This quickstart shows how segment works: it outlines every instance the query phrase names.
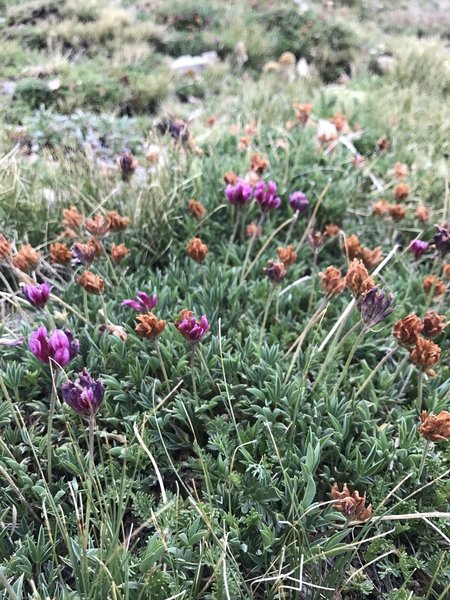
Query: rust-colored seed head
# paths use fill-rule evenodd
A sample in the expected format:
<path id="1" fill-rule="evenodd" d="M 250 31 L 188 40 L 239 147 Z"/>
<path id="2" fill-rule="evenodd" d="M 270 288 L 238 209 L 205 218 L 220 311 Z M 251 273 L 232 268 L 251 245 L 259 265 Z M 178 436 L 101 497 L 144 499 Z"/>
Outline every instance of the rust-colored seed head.
<path id="1" fill-rule="evenodd" d="M 124 243 L 117 245 L 113 243 L 111 247 L 111 257 L 113 261 L 117 263 L 122 261 L 129 253 L 129 249 L 126 247 Z"/>
<path id="2" fill-rule="evenodd" d="M 229 171 L 224 174 L 224 179 L 225 183 L 232 185 L 236 184 L 236 183 L 238 180 L 238 175 L 233 171 Z"/>
<path id="3" fill-rule="evenodd" d="M 394 172 L 396 178 L 401 180 L 406 178 L 409 174 L 408 168 L 407 165 L 397 162 L 395 166 Z"/>
<path id="4" fill-rule="evenodd" d="M 274 285 L 279 285 L 286 275 L 286 271 L 285 266 L 282 262 L 278 262 L 271 260 L 268 261 L 269 266 L 263 269 L 264 272 L 269 279 Z"/>
<path id="5" fill-rule="evenodd" d="M 268 159 L 263 157 L 259 154 L 255 154 L 251 157 L 250 164 L 250 170 L 258 174 L 258 175 L 262 175 L 269 166 L 269 162 Z"/>
<path id="6" fill-rule="evenodd" d="M 97 259 L 98 258 L 103 254 L 103 247 L 101 243 L 96 237 L 91 237 L 88 241 L 87 245 L 91 247 L 94 251 L 94 255 Z"/>
<path id="7" fill-rule="evenodd" d="M 360 259 L 354 259 L 350 265 L 345 280 L 345 284 L 352 292 L 355 297 L 358 297 L 375 287 L 375 281 L 369 275 L 366 268 Z"/>
<path id="8" fill-rule="evenodd" d="M 41 255 L 42 254 L 34 250 L 30 244 L 25 244 L 16 255 L 12 258 L 13 265 L 18 269 L 26 273 L 30 273 L 31 271 L 35 270 L 38 265 Z"/>
<path id="9" fill-rule="evenodd" d="M 295 111 L 295 115 L 297 119 L 300 123 L 305 124 L 308 120 L 311 114 L 313 106 L 312 104 L 304 103 L 294 103 L 293 106 Z"/>
<path id="10" fill-rule="evenodd" d="M 136 317 L 136 319 L 141 322 L 136 326 L 135 331 L 141 336 L 153 340 L 157 338 L 163 331 L 166 325 L 166 320 L 159 320 L 154 313 L 149 313 L 147 314 L 141 314 Z"/>
<path id="11" fill-rule="evenodd" d="M 337 501 L 333 504 L 333 508 L 339 512 L 343 513 L 349 520 L 365 521 L 371 518 L 372 514 L 372 505 L 365 507 L 366 495 L 361 496 L 358 490 L 354 490 L 351 494 L 346 483 L 345 485 L 344 483 L 342 491 L 339 491 L 339 487 L 337 483 L 333 483 L 331 494 L 332 499 Z"/>
<path id="12" fill-rule="evenodd" d="M 96 237 L 102 237 L 109 231 L 110 225 L 110 221 L 108 217 L 105 218 L 102 214 L 98 214 L 93 218 L 87 219 L 86 224 L 86 228 L 88 232 L 92 235 Z"/>
<path id="13" fill-rule="evenodd" d="M 356 234 L 353 234 L 347 237 L 345 242 L 348 256 L 351 261 L 356 258 L 360 258 L 362 253 L 362 247 L 359 239 Z"/>
<path id="14" fill-rule="evenodd" d="M 415 345 L 410 350 L 410 359 L 412 363 L 421 370 L 425 372 L 430 376 L 434 376 L 435 374 L 432 368 L 439 360 L 441 355 L 441 348 L 433 342 L 419 335 L 416 340 Z"/>
<path id="15" fill-rule="evenodd" d="M 409 196 L 410 190 L 409 185 L 405 183 L 399 183 L 395 186 L 394 191 L 394 196 L 395 200 L 399 201 L 404 200 Z"/>
<path id="16" fill-rule="evenodd" d="M 423 329 L 422 333 L 424 337 L 428 338 L 432 338 L 436 337 L 442 333 L 445 327 L 446 321 L 446 315 L 440 315 L 434 310 L 429 310 L 425 315 L 423 319 Z"/>
<path id="17" fill-rule="evenodd" d="M 401 319 L 394 325 L 393 332 L 393 336 L 403 345 L 409 347 L 415 344 L 419 335 L 423 331 L 424 326 L 420 318 L 416 314 L 411 314 Z"/>
<path id="18" fill-rule="evenodd" d="M 254 236 L 255 237 L 260 237 L 262 233 L 262 227 L 258 226 L 254 223 L 250 223 L 246 228 L 246 236 L 250 238 Z"/>
<path id="19" fill-rule="evenodd" d="M 348 123 L 347 119 L 344 114 L 337 112 L 330 120 L 330 122 L 334 124 L 338 132 L 344 131 L 344 130 L 348 129 Z"/>
<path id="20" fill-rule="evenodd" d="M 59 264 L 67 264 L 71 262 L 72 257 L 72 253 L 70 249 L 64 243 L 57 242 L 50 245 L 50 259 L 52 263 Z"/>
<path id="21" fill-rule="evenodd" d="M 71 206 L 70 209 L 63 209 L 63 226 L 72 229 L 78 229 L 82 225 L 83 221 L 83 217 L 75 206 Z"/>
<path id="22" fill-rule="evenodd" d="M 291 244 L 286 247 L 278 247 L 277 252 L 278 257 L 285 267 L 292 265 L 297 260 L 297 254 Z"/>
<path id="23" fill-rule="evenodd" d="M 389 147 L 390 144 L 388 138 L 385 136 L 384 136 L 378 140 L 377 143 L 377 147 L 379 151 L 387 151 Z"/>
<path id="24" fill-rule="evenodd" d="M 443 272 L 443 276 L 447 279 L 450 279 L 450 264 L 444 264 L 442 267 Z"/>
<path id="25" fill-rule="evenodd" d="M 189 200 L 188 205 L 188 211 L 190 215 L 199 220 L 203 219 L 205 215 L 206 211 L 204 205 L 200 202 L 192 198 L 192 199 Z"/>
<path id="26" fill-rule="evenodd" d="M 10 242 L 0 233 L 0 260 L 4 259 L 10 256 L 11 256 L 12 250 L 12 243 Z"/>
<path id="27" fill-rule="evenodd" d="M 113 232 L 117 232 L 122 231 L 126 229 L 130 223 L 130 218 L 122 216 L 116 211 L 108 211 L 107 216 L 109 220 L 109 231 Z"/>
<path id="28" fill-rule="evenodd" d="M 393 220 L 395 221 L 399 221 L 405 218 L 406 214 L 406 210 L 403 206 L 399 204 L 394 204 L 396 205 L 391 205 L 389 208 L 389 213 Z"/>
<path id="29" fill-rule="evenodd" d="M 375 249 L 371 250 L 368 248 L 364 247 L 361 254 L 361 258 L 363 262 L 367 268 L 372 268 L 378 265 L 383 259 L 383 255 L 380 247 L 376 247 Z"/>
<path id="30" fill-rule="evenodd" d="M 388 214 L 390 210 L 390 206 L 392 206 L 386 201 L 387 200 L 383 198 L 375 202 L 372 206 L 372 214 L 375 216 L 382 216 Z"/>
<path id="31" fill-rule="evenodd" d="M 415 213 L 416 218 L 423 223 L 428 223 L 430 216 L 430 212 L 428 208 L 424 206 L 418 206 Z"/>
<path id="32" fill-rule="evenodd" d="M 424 409 L 421 414 L 421 423 L 418 429 L 419 432 L 426 440 L 435 442 L 446 441 L 450 438 L 450 413 L 444 410 L 436 415 L 432 413 L 428 414 Z"/>
<path id="33" fill-rule="evenodd" d="M 325 234 L 329 237 L 335 237 L 339 234 L 341 229 L 338 225 L 334 224 L 329 224 L 325 226 Z"/>
<path id="34" fill-rule="evenodd" d="M 202 242 L 200 238 L 193 238 L 189 243 L 187 247 L 187 252 L 190 257 L 197 262 L 203 263 L 206 258 L 208 251 L 208 246 Z"/>
<path id="35" fill-rule="evenodd" d="M 78 283 L 89 293 L 97 295 L 101 293 L 104 289 L 105 283 L 101 278 L 90 271 L 84 271 L 80 278 L 79 277 Z"/>
<path id="36" fill-rule="evenodd" d="M 320 279 L 321 277 L 322 287 L 327 297 L 328 296 L 333 296 L 337 295 L 341 293 L 345 287 L 345 279 L 341 275 L 341 271 L 337 268 L 333 266 L 328 266 L 324 272 L 319 273 Z"/>
<path id="37" fill-rule="evenodd" d="M 442 280 L 433 275 L 428 275 L 424 277 L 422 282 L 425 293 L 430 293 L 433 289 L 433 296 L 439 296 L 445 293 L 446 289 L 446 286 Z"/>

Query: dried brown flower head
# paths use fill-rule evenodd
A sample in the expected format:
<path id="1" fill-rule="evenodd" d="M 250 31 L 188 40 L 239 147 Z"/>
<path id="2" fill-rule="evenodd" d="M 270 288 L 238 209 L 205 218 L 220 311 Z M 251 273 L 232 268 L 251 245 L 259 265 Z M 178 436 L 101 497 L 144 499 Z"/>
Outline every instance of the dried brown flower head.
<path id="1" fill-rule="evenodd" d="M 423 319 L 423 329 L 422 333 L 424 337 L 433 339 L 442 333 L 445 327 L 446 323 L 446 315 L 440 315 L 434 310 L 429 310 L 425 315 Z"/>
<path id="2" fill-rule="evenodd" d="M 407 198 L 410 193 L 410 188 L 408 184 L 404 183 L 399 183 L 395 186 L 394 191 L 394 197 L 396 201 L 404 200 Z"/>
<path id="3" fill-rule="evenodd" d="M 247 237 L 260 237 L 262 233 L 262 227 L 257 225 L 256 223 L 250 223 L 246 228 L 246 233 Z"/>
<path id="4" fill-rule="evenodd" d="M 166 320 L 159 320 L 154 313 L 148 313 L 146 314 L 139 314 L 136 318 L 140 323 L 136 325 L 135 330 L 140 336 L 153 340 L 157 338 L 163 331 L 166 325 Z"/>
<path id="5" fill-rule="evenodd" d="M 208 251 L 208 246 L 202 242 L 200 238 L 193 238 L 189 243 L 187 247 L 187 252 L 190 257 L 197 262 L 203 263 L 206 258 Z"/>
<path id="6" fill-rule="evenodd" d="M 244 150 L 248 148 L 250 146 L 251 142 L 251 137 L 249 136 L 243 136 L 239 138 L 238 149 L 240 150 Z"/>
<path id="7" fill-rule="evenodd" d="M 115 325 L 111 323 L 105 324 L 100 325 L 99 330 L 100 334 L 104 334 L 107 333 L 122 340 L 123 342 L 127 341 L 128 336 L 125 330 L 122 326 Z"/>
<path id="8" fill-rule="evenodd" d="M 319 275 L 321 279 L 322 287 L 324 291 L 327 296 L 333 296 L 337 295 L 341 293 L 345 287 L 345 279 L 341 275 L 341 271 L 337 268 L 333 266 L 328 266 L 324 272 L 320 272 Z"/>
<path id="9" fill-rule="evenodd" d="M 418 206 L 415 213 L 416 218 L 423 223 L 428 223 L 428 222 L 430 218 L 430 212 L 428 208 L 424 206 Z"/>
<path id="10" fill-rule="evenodd" d="M 436 415 L 432 413 L 428 414 L 424 409 L 421 414 L 421 423 L 418 429 L 419 432 L 426 440 L 435 442 L 446 441 L 450 438 L 450 413 L 446 411 L 442 411 Z"/>
<path id="11" fill-rule="evenodd" d="M 356 258 L 360 258 L 362 253 L 362 247 L 359 238 L 355 233 L 345 239 L 346 248 L 349 259 L 352 260 Z"/>
<path id="12" fill-rule="evenodd" d="M 71 262 L 72 257 L 72 253 L 69 247 L 61 242 L 57 242 L 50 245 L 50 259 L 52 263 L 59 264 L 67 264 Z"/>
<path id="13" fill-rule="evenodd" d="M 100 241 L 96 238 L 95 237 L 91 237 L 88 241 L 88 246 L 89 246 L 93 249 L 95 258 L 99 258 L 103 253 L 103 246 Z"/>
<path id="14" fill-rule="evenodd" d="M 375 287 L 375 282 L 373 278 L 369 276 L 368 271 L 360 259 L 354 259 L 350 265 L 345 280 L 345 284 L 352 292 L 355 297 L 358 297 Z"/>
<path id="15" fill-rule="evenodd" d="M 404 179 L 409 175 L 409 171 L 407 166 L 408 165 L 397 162 L 395 165 L 394 172 L 396 178 L 402 180 L 400 179 Z"/>
<path id="16" fill-rule="evenodd" d="M 284 51 L 280 56 L 278 60 L 279 64 L 283 66 L 291 66 L 296 64 L 296 58 L 295 56 L 292 52 L 288 51 Z"/>
<path id="17" fill-rule="evenodd" d="M 338 112 L 330 119 L 330 122 L 335 126 L 337 131 L 340 132 L 347 132 L 349 129 L 347 118 L 343 114 Z"/>
<path id="18" fill-rule="evenodd" d="M 280 284 L 286 275 L 286 270 L 285 265 L 281 262 L 277 262 L 269 259 L 268 264 L 269 266 L 263 269 L 264 272 L 271 282 L 275 285 Z"/>
<path id="19" fill-rule="evenodd" d="M 84 271 L 80 278 L 78 279 L 78 283 L 89 293 L 97 295 L 103 292 L 105 284 L 104 280 L 90 271 Z"/>
<path id="20" fill-rule="evenodd" d="M 389 209 L 389 213 L 393 220 L 395 221 L 399 221 L 405 218 L 406 214 L 406 210 L 403 206 L 399 204 L 394 204 L 396 205 L 390 205 Z"/>
<path id="21" fill-rule="evenodd" d="M 193 198 L 189 200 L 188 205 L 188 211 L 190 215 L 199 220 L 203 219 L 205 215 L 206 211 L 204 205 L 200 202 Z"/>
<path id="22" fill-rule="evenodd" d="M 213 127 L 217 122 L 218 120 L 217 116 L 213 115 L 209 115 L 207 119 L 207 124 L 209 127 Z"/>
<path id="23" fill-rule="evenodd" d="M 444 282 L 439 278 L 433 275 L 428 275 L 423 278 L 422 282 L 424 291 L 428 294 L 432 292 L 434 297 L 444 294 L 446 291 L 446 286 Z"/>
<path id="24" fill-rule="evenodd" d="M 126 229 L 130 223 L 130 218 L 122 216 L 116 211 L 108 211 L 107 216 L 109 219 L 109 231 L 114 232 L 122 231 Z"/>
<path id="25" fill-rule="evenodd" d="M 342 491 L 339 491 L 339 487 L 337 483 L 334 483 L 332 487 L 331 498 L 337 501 L 333 504 L 333 508 L 339 512 L 343 513 L 349 520 L 354 520 L 362 522 L 371 518 L 372 514 L 372 505 L 365 506 L 366 499 L 366 495 L 360 496 L 358 489 L 351 493 L 350 492 L 346 483 L 343 486 Z"/>
<path id="26" fill-rule="evenodd" d="M 416 342 L 417 338 L 422 331 L 424 326 L 420 318 L 416 314 L 411 314 L 401 319 L 394 325 L 393 331 L 393 335 L 403 346 L 413 346 Z"/>
<path id="27" fill-rule="evenodd" d="M 231 171 L 229 171 L 224 174 L 224 179 L 225 183 L 232 185 L 234 185 L 238 180 L 238 176 L 235 172 Z"/>
<path id="28" fill-rule="evenodd" d="M 450 279 L 450 264 L 444 264 L 442 267 L 443 275 L 446 279 Z"/>
<path id="29" fill-rule="evenodd" d="M 375 216 L 382 216 L 388 214 L 390 210 L 390 206 L 392 206 L 386 201 L 387 200 L 383 198 L 375 202 L 372 206 L 372 214 Z"/>
<path id="30" fill-rule="evenodd" d="M 0 233 L 0 260 L 7 258 L 11 256 L 12 248 L 12 243 L 10 242 Z"/>
<path id="31" fill-rule="evenodd" d="M 292 265 L 297 260 L 297 254 L 292 245 L 288 245 L 287 247 L 278 247 L 277 252 L 278 257 L 285 267 Z"/>
<path id="32" fill-rule="evenodd" d="M 35 270 L 39 263 L 40 258 L 41 254 L 32 248 L 31 244 L 24 244 L 21 248 L 17 254 L 13 257 L 12 261 L 14 266 L 18 269 L 26 273 L 30 273 L 31 271 Z"/>
<path id="33" fill-rule="evenodd" d="M 83 217 L 75 206 L 71 206 L 70 209 L 63 209 L 63 226 L 72 229 L 76 229 L 80 228 L 83 222 Z"/>
<path id="34" fill-rule="evenodd" d="M 410 361 L 421 370 L 425 372 L 430 376 L 435 376 L 435 372 L 431 368 L 439 361 L 441 354 L 441 348 L 433 342 L 419 335 L 416 340 L 415 345 L 410 350 Z"/>
<path id="35" fill-rule="evenodd" d="M 308 120 L 311 114 L 313 106 L 312 104 L 304 103 L 293 103 L 293 107 L 295 111 L 295 115 L 297 119 L 300 123 L 305 124 Z"/>
<path id="36" fill-rule="evenodd" d="M 269 166 L 269 162 L 267 158 L 264 157 L 259 154 L 253 154 L 250 160 L 250 170 L 255 172 L 259 175 L 262 175 Z"/>
<path id="37" fill-rule="evenodd" d="M 363 262 L 367 268 L 371 268 L 375 267 L 380 264 L 383 259 L 383 255 L 380 247 L 377 247 L 371 251 L 368 247 L 364 247 L 361 254 L 361 258 Z"/>
<path id="38" fill-rule="evenodd" d="M 109 218 L 104 216 L 98 213 L 94 218 L 88 219 L 86 221 L 86 228 L 88 232 L 92 235 L 96 237 L 102 237 L 109 231 L 110 223 Z"/>
<path id="39" fill-rule="evenodd" d="M 324 227 L 325 234 L 329 237 L 335 237 L 339 234 L 341 230 L 339 226 L 335 224 L 329 224 Z"/>
<path id="40" fill-rule="evenodd" d="M 386 136 L 382 136 L 377 142 L 377 146 L 378 150 L 384 152 L 388 150 L 390 144 L 388 139 Z"/>
<path id="41" fill-rule="evenodd" d="M 111 257 L 113 261 L 117 263 L 121 261 L 129 254 L 129 250 L 125 245 L 124 243 L 117 245 L 113 243 L 111 246 Z"/>

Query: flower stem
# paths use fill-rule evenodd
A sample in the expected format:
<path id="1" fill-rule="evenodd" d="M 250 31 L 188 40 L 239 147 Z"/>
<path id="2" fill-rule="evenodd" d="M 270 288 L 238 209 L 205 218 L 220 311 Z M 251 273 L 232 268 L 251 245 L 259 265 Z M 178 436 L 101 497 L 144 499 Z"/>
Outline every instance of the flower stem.
<path id="1" fill-rule="evenodd" d="M 354 355 L 364 336 L 366 332 L 366 328 L 364 326 L 359 333 L 354 343 L 348 356 L 347 360 L 341 373 L 333 389 L 331 396 L 334 396 L 337 392 L 347 372 Z"/>
<path id="2" fill-rule="evenodd" d="M 423 395 L 423 372 L 419 370 L 418 374 L 417 389 L 417 398 L 416 403 L 417 409 L 420 415 L 422 409 Z"/>
<path id="3" fill-rule="evenodd" d="M 277 289 L 273 285 L 272 287 L 269 294 L 268 295 L 265 307 L 262 324 L 261 327 L 259 341 L 259 345 L 261 345 L 263 341 L 268 314 L 272 301 L 275 289 Z"/>
<path id="4" fill-rule="evenodd" d="M 247 269 L 247 264 L 249 260 L 259 229 L 262 225 L 264 221 L 266 213 L 262 212 L 257 223 L 255 230 L 250 240 L 248 245 L 247 250 L 242 269 L 242 275 L 241 273 L 240 283 L 242 284 L 246 278 L 247 272 L 246 267 Z"/>
<path id="5" fill-rule="evenodd" d="M 241 211 L 239 207 L 235 207 L 235 223 L 233 231 L 228 244 L 226 255 L 224 261 L 224 268 L 226 268 L 228 264 L 229 256 L 231 249 L 231 248 L 236 237 L 238 232 L 241 219 Z"/>
<path id="6" fill-rule="evenodd" d="M 363 383 L 359 388 L 355 395 L 355 399 L 360 395 L 376 374 L 387 361 L 398 351 L 399 347 L 395 346 L 384 356 L 370 373 Z"/>
<path id="7" fill-rule="evenodd" d="M 419 467 L 417 479 L 417 482 L 420 483 L 422 476 L 424 468 L 426 457 L 428 452 L 429 444 L 430 444 L 429 440 L 426 440 L 422 455 L 421 460 Z"/>
<path id="8" fill-rule="evenodd" d="M 161 351 L 160 349 L 158 340 L 156 338 L 155 342 L 155 346 L 159 361 L 165 384 L 167 388 L 168 392 L 171 392 L 170 385 L 165 367 Z"/>
<path id="9" fill-rule="evenodd" d="M 88 296 L 86 290 L 83 288 L 82 292 L 83 296 L 83 306 L 85 318 L 87 322 L 91 322 L 89 320 L 88 298 Z"/>
<path id="10" fill-rule="evenodd" d="M 198 400 L 196 382 L 195 365 L 195 361 L 196 347 L 197 349 L 196 343 L 192 345 L 191 353 L 190 364 L 192 380 L 192 384 L 194 397 L 195 400 Z"/>
<path id="11" fill-rule="evenodd" d="M 52 437 L 53 421 L 54 417 L 57 394 L 57 387 L 55 379 L 55 373 L 52 366 L 50 361 L 50 368 L 52 380 L 52 389 L 50 399 L 50 403 L 48 415 L 47 432 L 47 470 L 48 484 L 52 483 Z"/>

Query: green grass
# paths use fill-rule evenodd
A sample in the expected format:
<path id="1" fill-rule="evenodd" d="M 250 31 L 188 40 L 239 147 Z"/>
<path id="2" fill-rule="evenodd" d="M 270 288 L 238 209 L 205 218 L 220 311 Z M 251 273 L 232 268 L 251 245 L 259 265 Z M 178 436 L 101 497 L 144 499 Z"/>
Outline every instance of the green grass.
<path id="1" fill-rule="evenodd" d="M 326 598 L 408 600 L 445 600 L 450 592 L 448 442 L 426 444 L 418 432 L 420 409 L 438 413 L 449 408 L 450 344 L 448 328 L 435 340 L 442 350 L 435 377 L 422 376 L 392 335 L 394 322 L 412 312 L 422 317 L 430 307 L 450 318 L 447 295 L 432 299 L 421 286 L 424 275 L 441 272 L 442 262 L 431 249 L 417 264 L 407 246 L 416 236 L 432 243 L 435 223 L 449 222 L 448 161 L 448 49 L 430 24 L 429 35 L 417 39 L 414 29 L 392 36 L 386 22 L 395 5 L 375 12 L 367 3 L 338 3 L 332 14 L 324 14 L 319 2 L 300 15 L 292 3 L 160 2 L 5 2 L 5 19 L 0 25 L 0 80 L 17 84 L 13 95 L 0 94 L 0 232 L 13 243 L 13 254 L 27 242 L 43 254 L 33 278 L 52 283 L 54 295 L 43 310 L 32 309 L 20 289 L 24 277 L 6 261 L 0 262 L 0 339 L 24 338 L 23 346 L 0 345 L 0 598 L 117 600 Z M 369 249 L 380 245 L 386 261 L 375 282 L 393 294 L 396 312 L 361 335 L 360 313 L 348 289 L 325 305 L 319 273 L 333 265 L 347 272 L 344 238 L 356 233 Z M 63 210 L 74 205 L 87 217 L 113 209 L 131 218 L 127 230 L 104 238 L 105 252 L 90 268 L 106 282 L 103 295 L 85 295 L 77 280 L 83 269 L 49 262 L 50 243 L 63 240 Z M 243 210 L 240 225 L 225 197 L 224 173 L 231 170 L 245 177 L 254 152 L 267 157 L 270 165 L 263 177 L 277 182 L 282 205 L 264 221 L 262 236 L 250 243 L 244 227 L 260 217 L 254 201 Z M 61 371 L 39 362 L 28 349 L 28 336 L 41 325 L 71 330 L 80 343 L 80 354 Z M 104 381 L 106 394 L 92 428 L 63 401 L 61 387 L 66 379 L 74 380 L 83 367 Z M 136 312 L 120 304 L 139 290 L 159 294 L 155 314 L 168 322 L 157 344 L 135 334 Z M 316 143 L 317 121 L 331 119 L 339 111 L 360 135 L 351 141 L 366 160 L 358 169 L 344 143 L 329 152 Z M 334 482 L 365 494 L 374 511 L 370 520 L 359 523 L 346 519 L 333 505 L 330 494 Z M 393 203 L 395 163 L 408 165 L 406 216 L 401 222 L 372 215 L 371 205 L 382 197 Z M 185 307 L 208 317 L 210 328 L 194 355 L 173 323 Z M 216 50 L 222 61 L 197 76 L 172 74 L 170 61 L 181 53 Z M 309 60 L 312 77 L 302 81 L 288 71 L 266 72 L 263 65 L 288 50 Z M 288 242 L 297 249 L 297 257 L 280 286 L 274 288 L 262 270 Z M 333 222 L 343 231 L 315 254 L 305 237 L 308 225 L 320 231 Z M 182 145 L 162 133 L 161 122 L 177 118 L 187 120 L 191 141 Z M 294 223 L 288 199 L 293 190 L 303 190 L 311 200 L 307 214 Z M 138 168 L 129 180 L 123 180 L 116 159 L 126 147 L 137 157 Z M 312 102 L 314 116 L 306 127 L 294 126 L 294 102 Z M 205 264 L 196 264 L 185 249 L 194 236 L 209 245 Z M 373 74 L 373 59 L 387 50 L 395 57 L 394 70 L 382 76 Z M 124 242 L 131 252 L 120 265 L 110 262 L 111 245 Z M 190 198 L 203 202 L 207 214 L 200 222 L 187 212 Z M 417 221 L 414 209 L 425 204 L 432 214 L 428 225 Z M 128 339 L 101 333 L 104 324 L 122 328 Z M 235 48 L 243 40 L 249 60 L 240 65 Z M 353 75 L 345 86 L 334 83 L 343 70 Z M 377 143 L 384 135 L 390 140 L 387 151 L 379 152 Z M 299 335 L 304 337 L 298 353 L 288 351 Z"/>

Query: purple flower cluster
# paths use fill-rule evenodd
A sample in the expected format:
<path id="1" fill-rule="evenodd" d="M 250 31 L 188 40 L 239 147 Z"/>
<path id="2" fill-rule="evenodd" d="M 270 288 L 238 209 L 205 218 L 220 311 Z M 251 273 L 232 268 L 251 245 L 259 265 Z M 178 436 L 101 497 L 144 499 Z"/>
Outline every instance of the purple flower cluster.
<path id="1" fill-rule="evenodd" d="M 37 330 L 32 333 L 29 342 L 29 349 L 37 359 L 46 364 L 50 364 L 51 361 L 62 367 L 66 366 L 79 352 L 79 342 L 75 339 L 70 331 L 55 330 L 49 335 L 45 326 L 40 326 Z"/>
<path id="2" fill-rule="evenodd" d="M 236 184 L 232 185 L 232 184 L 227 185 L 225 192 L 226 197 L 229 203 L 235 206 L 241 207 L 247 204 L 250 199 L 251 199 L 253 191 L 252 187 L 242 179 L 239 179 Z"/>
<path id="3" fill-rule="evenodd" d="M 415 259 L 419 260 L 428 249 L 429 247 L 429 243 L 418 239 L 416 239 L 411 242 L 409 248 L 414 255 Z"/>
<path id="4" fill-rule="evenodd" d="M 267 186 L 264 181 L 260 181 L 255 188 L 254 196 L 256 201 L 260 206 L 263 212 L 269 212 L 276 209 L 280 206 L 281 202 L 280 198 L 276 195 L 277 193 L 277 186 L 275 182 L 271 181 L 267 182 Z"/>
<path id="5" fill-rule="evenodd" d="M 303 192 L 299 191 L 294 191 L 290 196 L 289 201 L 292 209 L 300 214 L 305 213 L 309 205 L 309 201 L 307 197 Z"/>
<path id="6" fill-rule="evenodd" d="M 146 293 L 142 291 L 137 291 L 136 299 L 128 299 L 124 300 L 121 304 L 125 306 L 128 306 L 139 312 L 149 312 L 156 306 L 158 302 L 158 298 L 156 293 L 150 296 Z"/>
<path id="7" fill-rule="evenodd" d="M 209 328 L 209 324 L 206 315 L 202 315 L 199 321 L 196 319 L 192 311 L 185 309 L 180 314 L 180 319 L 175 320 L 175 325 L 178 330 L 186 340 L 193 344 L 198 343 L 205 335 Z"/>
<path id="8" fill-rule="evenodd" d="M 85 368 L 75 382 L 69 381 L 64 382 L 62 386 L 62 393 L 64 401 L 81 416 L 88 417 L 95 415 L 99 408 L 104 396 L 104 387 L 101 380 L 95 380 Z"/>
<path id="9" fill-rule="evenodd" d="M 364 294 L 359 304 L 359 309 L 360 309 L 363 322 L 366 327 L 372 327 L 379 323 L 391 314 L 396 309 L 392 305 L 394 299 L 392 293 L 387 293 L 384 289 L 380 289 L 376 286 L 374 287 Z"/>
<path id="10" fill-rule="evenodd" d="M 34 306 L 35 308 L 42 309 L 48 301 L 51 291 L 54 287 L 49 284 L 45 282 L 41 284 L 27 285 L 22 288 L 23 293 L 28 302 Z"/>

